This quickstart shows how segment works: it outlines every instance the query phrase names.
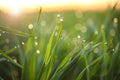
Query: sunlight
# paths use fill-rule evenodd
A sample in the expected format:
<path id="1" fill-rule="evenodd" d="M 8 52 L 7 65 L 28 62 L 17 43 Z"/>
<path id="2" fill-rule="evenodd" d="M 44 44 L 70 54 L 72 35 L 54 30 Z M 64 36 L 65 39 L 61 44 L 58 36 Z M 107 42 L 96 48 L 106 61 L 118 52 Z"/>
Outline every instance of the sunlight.
<path id="1" fill-rule="evenodd" d="M 0 0 L 0 9 L 7 12 L 8 14 L 8 12 L 14 14 L 12 15 L 17 15 L 21 13 L 21 11 L 32 11 L 39 7 L 43 7 L 42 8 L 43 11 L 47 11 L 54 10 L 52 11 L 59 10 L 75 10 L 79 8 L 79 9 L 86 10 L 91 9 L 89 10 L 93 9 L 91 10 L 96 9 L 94 10 L 102 9 L 108 7 L 109 4 L 112 4 L 118 0 L 113 0 L 115 1 L 111 0 L 7 0 L 9 1 L 5 0 Z"/>
<path id="2" fill-rule="evenodd" d="M 19 15 L 21 12 L 19 8 L 17 7 L 13 7 L 15 8 L 11 8 L 11 14 L 15 16 Z"/>

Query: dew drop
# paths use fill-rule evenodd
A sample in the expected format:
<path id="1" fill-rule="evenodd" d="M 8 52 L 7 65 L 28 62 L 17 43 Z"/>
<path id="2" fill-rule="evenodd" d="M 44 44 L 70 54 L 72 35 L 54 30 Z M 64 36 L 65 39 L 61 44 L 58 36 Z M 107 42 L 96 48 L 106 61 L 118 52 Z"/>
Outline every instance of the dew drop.
<path id="1" fill-rule="evenodd" d="M 63 22 L 63 19 L 61 17 L 60 22 Z"/>
<path id="2" fill-rule="evenodd" d="M 107 44 L 107 42 L 103 43 L 106 44 Z"/>
<path id="3" fill-rule="evenodd" d="M 112 51 L 115 51 L 113 48 Z"/>
<path id="4" fill-rule="evenodd" d="M 36 53 L 39 54 L 40 54 L 40 50 L 37 50 Z"/>
<path id="5" fill-rule="evenodd" d="M 84 42 L 87 40 L 82 40 Z"/>
<path id="6" fill-rule="evenodd" d="M 38 44 L 38 42 L 35 42 L 35 46 L 39 45 Z"/>
<path id="7" fill-rule="evenodd" d="M 23 45 L 26 43 L 22 42 L 22 46 Z"/>
<path id="8" fill-rule="evenodd" d="M 98 35 L 98 31 L 96 29 L 95 34 L 96 35 Z"/>
<path id="9" fill-rule="evenodd" d="M 79 35 L 77 37 L 79 40 L 81 36 Z"/>
<path id="10" fill-rule="evenodd" d="M 15 48 L 17 48 L 16 45 Z"/>
<path id="11" fill-rule="evenodd" d="M 83 31 L 83 33 L 87 32 L 87 28 L 84 26 L 83 25 L 80 29 L 82 33 Z"/>
<path id="12" fill-rule="evenodd" d="M 99 48 L 95 48 L 94 51 L 94 53 L 98 53 L 99 52 Z"/>
<path id="13" fill-rule="evenodd" d="M 29 30 L 33 29 L 33 24 L 29 24 L 28 27 L 28 29 L 31 29 Z"/>
<path id="14" fill-rule="evenodd" d="M 5 32 L 6 31 L 1 32 L 4 34 Z"/>
<path id="15" fill-rule="evenodd" d="M 36 39 L 39 37 L 35 36 L 35 40 Z"/>
<path id="16" fill-rule="evenodd" d="M 9 60 L 6 61 L 9 62 Z"/>
<path id="17" fill-rule="evenodd" d="M 102 23 L 101 28 L 101 29 L 105 29 L 103 28 L 105 27 Z"/>
<path id="18" fill-rule="evenodd" d="M 109 33 L 111 36 L 115 36 L 115 30 L 113 29 L 111 29 Z"/>
<path id="19" fill-rule="evenodd" d="M 16 64 L 17 62 L 17 61 L 14 57 L 13 60 Z"/>
<path id="20" fill-rule="evenodd" d="M 60 16 L 60 14 L 57 14 L 58 19 Z"/>
<path id="21" fill-rule="evenodd" d="M 114 18 L 113 21 L 114 23 L 118 23 L 118 18 Z"/>

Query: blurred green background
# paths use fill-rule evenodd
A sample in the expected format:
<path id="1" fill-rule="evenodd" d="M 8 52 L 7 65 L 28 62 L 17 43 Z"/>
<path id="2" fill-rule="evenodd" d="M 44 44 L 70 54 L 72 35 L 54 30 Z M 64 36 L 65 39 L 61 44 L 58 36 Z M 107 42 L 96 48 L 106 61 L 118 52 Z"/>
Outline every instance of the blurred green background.
<path id="1" fill-rule="evenodd" d="M 4 56 L 4 57 L 0 55 L 0 80 L 29 80 L 40 80 L 44 79 L 49 80 L 99 80 L 119 80 L 120 78 L 120 64 L 119 66 L 120 56 L 119 54 L 120 50 L 120 30 L 120 14 L 119 10 L 111 9 L 113 10 L 109 9 L 105 11 L 89 11 L 83 12 L 79 11 L 75 11 L 53 12 L 46 12 L 38 13 L 40 12 L 22 14 L 18 16 L 14 16 L 0 12 L 0 17 L 0 52 L 1 54 L 8 51 L 8 56 L 9 54 L 10 58 Z M 58 46 L 55 52 L 54 64 L 53 68 L 51 72 L 48 76 L 50 77 L 45 79 L 44 74 L 40 73 L 40 70 L 42 70 L 41 65 L 44 67 L 44 65 L 42 65 L 42 60 L 44 64 L 44 58 L 47 47 L 51 34 L 55 27 L 59 32 L 59 25 L 58 25 L 61 20 L 62 22 L 63 28 L 60 39 L 58 43 Z M 63 67 L 63 72 L 59 73 L 55 72 L 62 61 L 64 61 L 64 58 L 70 54 L 70 52 L 74 52 L 74 48 L 76 50 L 74 55 L 72 55 L 71 60 L 66 61 L 66 65 L 67 65 L 67 62 L 70 62 L 70 66 L 64 66 L 66 68 L 65 71 Z M 14 62 L 15 59 L 18 63 L 19 63 L 24 66 L 23 70 L 19 68 Z M 55 38 L 52 45 L 53 46 L 59 35 L 59 33 L 55 31 Z M 32 53 L 37 53 L 36 61 L 34 63 L 34 57 L 29 56 Z M 16 30 L 30 34 L 30 36 L 27 36 L 19 32 L 18 33 L 14 30 Z M 37 79 L 32 76 L 32 78 L 29 78 L 30 75 L 34 75 L 41 77 L 39 78 L 41 79 Z M 29 28 L 30 23 L 35 29 L 32 30 L 30 29 Z M 33 74 L 31 74 L 32 72 L 30 72 L 34 67 L 35 69 L 35 73 L 33 69 L 33 72 Z M 30 40 L 33 35 L 35 39 L 31 41 Z M 30 68 L 24 72 L 24 68 L 25 69 L 29 68 L 28 67 L 29 66 Z M 77 54 L 83 56 L 78 58 Z M 26 57 L 27 50 L 28 48 L 29 54 L 28 53 Z M 26 67 L 27 63 L 27 59 L 28 61 L 28 66 Z M 57 74 L 61 76 L 59 76 L 55 77 Z M 33 62 L 31 61 L 32 57 L 33 58 Z M 33 64 L 37 66 L 30 65 L 30 64 Z M 34 46 L 31 46 L 33 42 Z M 52 76 L 55 73 L 56 75 Z M 79 52 L 80 50 L 81 54 Z M 3 28 L 6 27 L 8 28 Z M 85 75 L 84 73 L 85 70 Z"/>

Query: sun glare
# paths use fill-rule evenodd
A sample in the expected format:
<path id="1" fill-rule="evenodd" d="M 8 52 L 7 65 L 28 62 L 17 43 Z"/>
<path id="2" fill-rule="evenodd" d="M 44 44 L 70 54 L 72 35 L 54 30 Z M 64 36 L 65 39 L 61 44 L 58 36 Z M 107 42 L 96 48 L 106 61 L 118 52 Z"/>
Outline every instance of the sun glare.
<path id="1" fill-rule="evenodd" d="M 118 0 L 113 0 L 115 1 L 111 0 L 0 0 L 0 8 L 6 8 L 6 10 L 2 9 L 5 11 L 14 15 L 17 15 L 21 13 L 21 11 L 27 12 L 28 11 L 33 11 L 33 9 L 35 9 L 39 7 L 42 7 L 42 10 L 45 11 L 53 10 L 53 11 L 61 9 L 71 10 L 72 9 L 78 9 L 76 8 L 83 9 L 87 9 L 85 10 L 89 9 L 93 9 L 94 8 L 95 10 L 103 8 L 107 6 L 108 6 L 109 3 L 112 4 Z"/>
<path id="2" fill-rule="evenodd" d="M 21 13 L 19 8 L 15 7 L 11 9 L 11 14 L 16 16 L 20 14 Z"/>

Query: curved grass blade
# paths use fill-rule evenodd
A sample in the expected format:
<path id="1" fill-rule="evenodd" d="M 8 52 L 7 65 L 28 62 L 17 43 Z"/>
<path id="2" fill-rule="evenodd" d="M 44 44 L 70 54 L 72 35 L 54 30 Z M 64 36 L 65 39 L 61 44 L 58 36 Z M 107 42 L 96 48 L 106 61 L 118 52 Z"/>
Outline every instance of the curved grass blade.
<path id="1" fill-rule="evenodd" d="M 29 36 L 29 34 L 22 32 L 12 28 L 8 27 L 4 27 L 0 26 L 0 30 L 3 31 L 5 31 L 12 34 L 19 36 L 23 36 L 24 37 Z"/>
<path id="2" fill-rule="evenodd" d="M 91 61 L 93 62 L 88 65 L 81 71 L 76 79 L 77 80 L 81 80 L 81 78 L 82 78 L 85 71 L 90 67 L 99 61 L 104 57 L 102 56 L 99 57 L 93 61 Z"/>
<path id="3" fill-rule="evenodd" d="M 15 65 L 20 68 L 23 68 L 23 66 L 14 61 L 12 58 L 7 55 L 3 53 L 1 55 L 7 59 L 8 60 Z"/>

